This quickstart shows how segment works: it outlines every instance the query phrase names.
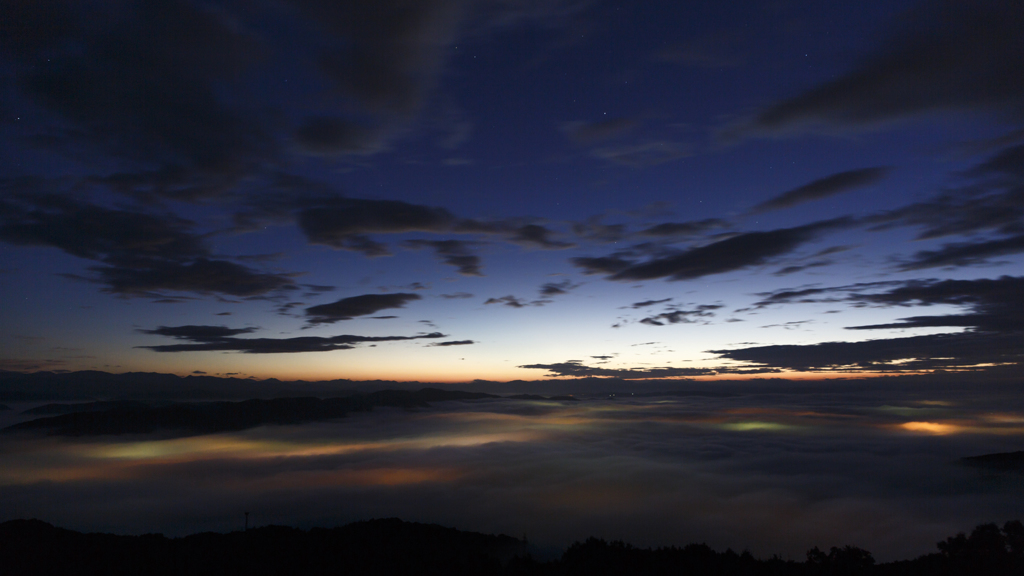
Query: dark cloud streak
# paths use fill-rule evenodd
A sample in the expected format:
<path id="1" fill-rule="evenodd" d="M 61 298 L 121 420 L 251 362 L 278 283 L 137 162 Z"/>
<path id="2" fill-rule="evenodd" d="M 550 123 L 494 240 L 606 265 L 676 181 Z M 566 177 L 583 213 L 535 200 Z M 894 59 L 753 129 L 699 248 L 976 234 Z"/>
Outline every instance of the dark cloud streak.
<path id="1" fill-rule="evenodd" d="M 422 299 L 418 294 L 410 293 L 394 293 L 390 294 L 368 294 L 344 298 L 332 303 L 315 306 L 306 309 L 305 313 L 310 324 L 316 324 L 331 323 L 343 320 L 349 320 L 357 316 L 367 316 L 384 309 L 403 308 L 409 302 Z"/>
<path id="2" fill-rule="evenodd" d="M 482 276 L 480 257 L 469 252 L 469 247 L 475 243 L 458 240 L 444 240 L 436 241 L 416 239 L 404 241 L 403 246 L 415 249 L 423 247 L 429 247 L 434 249 L 436 254 L 441 258 L 444 263 L 456 267 L 459 273 L 465 276 Z"/>
<path id="3" fill-rule="evenodd" d="M 723 368 L 681 368 L 669 367 L 647 368 L 600 368 L 583 365 L 580 360 L 569 360 L 564 362 L 551 364 L 534 364 L 518 366 L 519 368 L 546 370 L 550 372 L 549 376 L 570 376 L 580 378 L 613 378 L 625 380 L 655 379 L 668 378 L 677 379 L 696 376 L 706 376 L 727 373 L 770 373 L 778 370 L 770 368 L 745 368 L 741 369 Z"/>
<path id="4" fill-rule="evenodd" d="M 825 231 L 849 226 L 853 221 L 848 218 L 840 218 L 796 227 L 763 232 L 751 232 L 667 256 L 625 266 L 622 260 L 574 259 L 574 263 L 589 270 L 598 270 L 597 265 L 603 264 L 620 268 L 609 276 L 609 280 L 631 281 L 664 278 L 677 281 L 695 279 L 703 276 L 728 272 L 764 263 L 775 257 L 791 251 Z"/>
<path id="5" fill-rule="evenodd" d="M 830 342 L 807 345 L 779 345 L 752 347 L 730 350 L 709 350 L 723 358 L 737 361 L 750 362 L 773 368 L 803 371 L 865 371 L 898 372 L 926 370 L 968 368 L 979 365 L 1018 364 L 1024 361 L 1024 352 L 1020 345 L 1021 334 L 963 333 L 959 334 L 944 334 L 871 340 L 859 342 Z"/>
<path id="6" fill-rule="evenodd" d="M 698 322 L 698 319 L 706 319 L 715 316 L 713 311 L 724 307 L 721 305 L 713 304 L 711 305 L 701 305 L 694 309 L 688 310 L 671 309 L 663 313 L 641 319 L 639 322 L 653 326 L 663 326 L 666 324 L 685 324 Z"/>
<path id="7" fill-rule="evenodd" d="M 915 254 L 913 258 L 901 264 L 899 268 L 905 271 L 947 266 L 953 266 L 960 267 L 985 264 L 993 257 L 1024 253 L 1024 233 L 1011 237 L 979 242 L 967 242 L 946 244 L 938 250 L 920 251 Z"/>
<path id="8" fill-rule="evenodd" d="M 472 340 L 461 340 L 457 341 L 447 341 L 435 343 L 427 345 L 429 347 L 446 347 L 468 345 L 476 344 L 476 342 Z"/>
<path id="9" fill-rule="evenodd" d="M 226 294 L 236 296 L 257 296 L 283 289 L 295 289 L 291 274 L 265 273 L 230 261 L 214 259 L 202 238 L 191 231 L 192 222 L 170 215 L 157 215 L 135 210 L 115 209 L 84 203 L 56 194 L 15 194 L 0 203 L 0 239 L 12 244 L 54 247 L 77 257 L 98 261 L 101 265 L 89 267 L 98 275 L 81 279 L 103 284 L 108 292 L 129 296 L 157 296 L 164 290 L 205 294 Z M 22 187 L 10 183 L 8 189 Z"/>
<path id="10" fill-rule="evenodd" d="M 575 285 L 569 280 L 565 280 L 558 282 L 551 282 L 543 284 L 538 291 L 542 297 L 548 297 L 567 294 L 571 290 L 576 288 L 580 285 Z"/>
<path id="11" fill-rule="evenodd" d="M 895 32 L 891 41 L 849 73 L 791 98 L 772 105 L 758 114 L 741 132 L 780 132 L 817 124 L 864 127 L 928 112 L 940 112 L 952 109 L 997 112 L 1020 120 L 1024 115 L 1024 44 L 1018 31 L 1024 26 L 1024 13 L 1017 2 L 1010 0 L 990 0 L 965 4 L 951 0 L 923 4 L 902 19 L 907 28 Z"/>
<path id="12" fill-rule="evenodd" d="M 234 335 L 251 332 L 255 329 L 232 329 L 221 326 L 190 326 L 172 327 L 162 326 L 153 330 L 140 330 L 144 333 L 168 336 L 193 342 L 189 344 L 178 344 L 137 347 L 165 353 L 172 352 L 228 351 L 256 354 L 319 352 L 353 349 L 359 344 L 369 343 L 444 338 L 444 334 L 437 332 L 412 336 L 373 336 L 341 335 L 330 337 L 256 338 L 236 338 Z"/>
<path id="13" fill-rule="evenodd" d="M 751 210 L 752 215 L 790 207 L 803 203 L 823 198 L 870 185 L 884 178 L 891 169 L 887 167 L 873 167 L 841 172 L 816 180 L 786 192 L 759 204 Z"/>
<path id="14" fill-rule="evenodd" d="M 924 280 L 870 283 L 831 288 L 812 288 L 773 293 L 759 304 L 848 300 L 862 305 L 905 306 L 954 305 L 968 307 L 967 313 L 905 317 L 896 322 L 848 327 L 853 330 L 953 327 L 966 328 L 965 332 L 872 340 L 861 342 L 830 342 L 808 345 L 762 346 L 728 350 L 711 350 L 723 358 L 794 370 L 907 371 L 916 370 L 961 369 L 994 365 L 1018 365 L 1024 362 L 1024 310 L 1020 305 L 1020 294 L 1024 293 L 1024 278 L 1005 276 L 996 279 L 958 280 Z M 865 289 L 889 288 L 883 292 L 867 293 Z M 848 294 L 842 298 L 837 295 L 844 292 Z"/>

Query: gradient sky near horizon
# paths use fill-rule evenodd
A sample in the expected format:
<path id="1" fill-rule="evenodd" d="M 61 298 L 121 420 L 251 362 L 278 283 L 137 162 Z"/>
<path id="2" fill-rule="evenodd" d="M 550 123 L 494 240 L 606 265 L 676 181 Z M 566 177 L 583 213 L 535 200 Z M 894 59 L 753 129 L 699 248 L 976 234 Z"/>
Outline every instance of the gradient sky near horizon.
<path id="1" fill-rule="evenodd" d="M 1012 369 L 1024 361 L 1024 35 L 1024 12 L 1017 1 L 828 3 L 796 1 L 706 3 L 563 0 L 386 0 L 134 1 L 6 0 L 0 30 L 0 369 L 142 371 L 307 379 L 386 379 L 448 382 L 590 376 L 630 379 L 698 377 L 825 377 L 945 370 L 980 378 L 982 368 Z"/>

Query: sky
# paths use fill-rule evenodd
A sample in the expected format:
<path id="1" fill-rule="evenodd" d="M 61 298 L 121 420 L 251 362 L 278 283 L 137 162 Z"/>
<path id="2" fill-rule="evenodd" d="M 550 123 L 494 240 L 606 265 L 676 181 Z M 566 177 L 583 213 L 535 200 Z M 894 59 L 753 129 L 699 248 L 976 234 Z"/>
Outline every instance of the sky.
<path id="1" fill-rule="evenodd" d="M 3 0 L 0 49 L 0 370 L 143 372 L 263 379 L 417 382 L 577 394 L 584 402 L 477 401 L 406 411 L 384 409 L 340 421 L 184 438 L 27 438 L 1 441 L 0 505 L 12 517 L 40 517 L 70 528 L 138 533 L 233 529 L 247 507 L 259 524 L 326 525 L 386 515 L 520 536 L 553 549 L 592 534 L 650 545 L 700 542 L 798 558 L 811 546 L 861 545 L 887 560 L 931 552 L 935 541 L 987 521 L 1001 522 L 1024 515 L 1018 480 L 957 465 L 960 457 L 1020 450 L 1024 412 L 1019 395 L 1024 332 L 1024 12 L 1015 1 L 712 2 L 560 0 Z M 31 404 L 13 402 L 0 423 L 21 422 Z M 651 390 L 697 391 L 697 396 L 626 397 Z"/>
<path id="2" fill-rule="evenodd" d="M 1024 125 L 1024 51 L 1016 2 L 866 2 L 830 6 L 812 2 L 732 2 L 719 5 L 514 0 L 189 2 L 67 2 L 9 1 L 2 46 L 3 193 L 0 197 L 3 369 L 142 371 L 319 380 L 336 378 L 450 382 L 584 376 L 642 378 L 787 376 L 798 378 L 1015 365 L 1020 362 Z"/>

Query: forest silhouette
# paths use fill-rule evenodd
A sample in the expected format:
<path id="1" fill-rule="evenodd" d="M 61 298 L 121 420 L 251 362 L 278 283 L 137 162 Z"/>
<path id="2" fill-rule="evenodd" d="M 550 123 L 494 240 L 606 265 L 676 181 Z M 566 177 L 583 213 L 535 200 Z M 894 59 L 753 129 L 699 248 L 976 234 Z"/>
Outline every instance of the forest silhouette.
<path id="1" fill-rule="evenodd" d="M 968 535 L 961 533 L 937 543 L 937 551 L 912 559 L 877 564 L 869 551 L 851 546 L 833 547 L 827 552 L 813 547 L 802 561 L 778 558 L 758 559 L 748 552 L 716 551 L 704 544 L 644 549 L 626 543 L 592 538 L 570 545 L 558 559 L 538 560 L 529 553 L 526 541 L 503 535 L 488 535 L 390 518 L 359 522 L 331 529 L 314 528 L 307 531 L 283 526 L 267 526 L 224 534 L 207 532 L 172 539 L 156 533 L 137 536 L 79 532 L 56 527 L 40 520 L 13 520 L 0 524 L 0 557 L 4 574 L 125 575 L 311 575 L 346 574 L 517 576 L 707 575 L 780 576 L 871 575 L 888 576 L 1019 575 L 1024 573 L 1024 525 L 1019 520 L 978 526 Z"/>

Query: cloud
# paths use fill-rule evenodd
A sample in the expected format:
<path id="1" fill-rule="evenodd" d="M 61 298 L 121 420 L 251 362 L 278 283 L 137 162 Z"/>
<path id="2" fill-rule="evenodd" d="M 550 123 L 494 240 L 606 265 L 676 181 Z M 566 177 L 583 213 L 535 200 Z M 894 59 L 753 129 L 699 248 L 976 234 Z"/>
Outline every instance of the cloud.
<path id="1" fill-rule="evenodd" d="M 1024 331 L 1024 310 L 1020 305 L 1020 296 L 1024 290 L 1024 277 L 1003 276 L 997 279 L 910 281 L 899 287 L 886 292 L 875 294 L 852 294 L 849 299 L 864 302 L 894 306 L 946 304 L 964 306 L 970 309 L 968 313 L 937 316 L 920 316 L 901 319 L 898 323 L 882 325 L 852 327 L 852 329 L 867 329 L 948 326 L 971 327 L 980 331 L 1003 332 L 1010 333 Z"/>
<path id="2" fill-rule="evenodd" d="M 862 283 L 834 287 L 791 289 L 759 294 L 763 299 L 753 305 L 758 308 L 778 304 L 831 302 L 847 301 L 859 306 L 868 305 L 892 307 L 943 305 L 965 306 L 970 311 L 960 314 L 904 318 L 900 322 L 880 325 L 854 327 L 850 329 L 900 328 L 945 326 L 973 328 L 982 331 L 1002 332 L 1024 330 L 1024 314 L 1018 305 L 1020 291 L 1024 289 L 1024 277 L 1003 276 L 997 279 L 941 280 L 935 279 Z"/>
<path id="3" fill-rule="evenodd" d="M 608 377 L 626 379 L 671 378 L 710 375 L 715 374 L 714 370 L 697 368 L 639 368 L 617 369 L 592 367 L 583 365 L 580 360 L 569 360 L 564 362 L 551 364 L 534 364 L 518 366 L 518 368 L 547 370 L 550 376 L 597 377 Z"/>
<path id="4" fill-rule="evenodd" d="M 653 547 L 702 542 L 717 550 L 750 548 L 755 557 L 780 555 L 801 560 L 808 547 L 853 544 L 871 550 L 879 561 L 912 557 L 935 550 L 935 541 L 975 525 L 979 518 L 1002 519 L 1024 501 L 1015 483 L 995 481 L 952 463 L 958 456 L 990 453 L 1001 436 L 969 433 L 940 439 L 889 427 L 907 421 L 877 409 L 884 405 L 922 412 L 932 418 L 958 418 L 975 425 L 1000 406 L 1008 392 L 959 386 L 952 394 L 970 401 L 952 411 L 927 409 L 914 401 L 950 393 L 934 386 L 896 385 L 892 377 L 871 387 L 852 382 L 812 383 L 793 394 L 794 383 L 742 385 L 715 384 L 721 395 L 664 396 L 614 402 L 544 403 L 513 401 L 438 403 L 430 412 L 374 411 L 314 426 L 280 426 L 229 436 L 235 443 L 191 443 L 197 449 L 174 459 L 144 459 L 145 465 L 114 467 L 81 462 L 80 454 L 61 452 L 46 460 L 58 466 L 4 469 L 14 476 L 40 471 L 48 478 L 75 466 L 89 478 L 10 483 L 0 490 L 11 517 L 41 517 L 82 531 L 144 533 L 156 523 L 169 538 L 202 531 L 229 532 L 240 527 L 237 512 L 259 501 L 253 517 L 259 525 L 334 526 L 361 519 L 396 515 L 489 533 L 510 532 L 509 524 L 528 527 L 531 544 L 560 550 L 590 535 Z M 595 390 L 593 382 L 547 382 L 551 389 Z M 291 445 L 325 447 L 296 454 Z M 682 383 L 686 391 L 701 391 L 701 384 Z M 614 381 L 596 389 L 611 392 Z"/>
<path id="5" fill-rule="evenodd" d="M 131 267 L 111 266 L 96 266 L 88 268 L 99 276 L 85 279 L 106 285 L 105 290 L 112 293 L 133 296 L 151 296 L 164 290 L 210 294 L 220 293 L 236 296 L 259 296 L 278 290 L 295 288 L 290 275 L 263 273 L 232 262 L 199 258 L 186 263 L 155 261 Z"/>
<path id="6" fill-rule="evenodd" d="M 500 297 L 501 298 L 490 298 L 484 302 L 485 305 L 494 304 L 500 304 L 515 308 L 521 308 L 529 305 L 521 299 L 511 295 Z"/>
<path id="7" fill-rule="evenodd" d="M 888 167 L 872 167 L 836 173 L 810 182 L 759 204 L 750 210 L 752 214 L 757 214 L 784 208 L 834 195 L 854 189 L 868 186 L 884 178 L 892 169 Z"/>
<path id="8" fill-rule="evenodd" d="M 260 201 L 253 204 L 253 210 L 241 217 L 250 224 L 264 218 L 280 218 L 280 210 L 296 209 L 296 219 L 309 243 L 361 252 L 368 256 L 390 256 L 387 246 L 370 238 L 369 234 L 396 234 L 412 232 L 474 234 L 503 237 L 506 241 L 520 245 L 554 250 L 574 247 L 573 243 L 551 239 L 553 231 L 539 224 L 523 224 L 521 219 L 482 221 L 458 217 L 443 208 L 408 203 L 403 201 L 360 199 L 321 195 L 309 197 L 301 197 L 284 206 L 275 198 L 268 198 L 263 206 Z M 467 251 L 474 242 L 455 240 L 408 240 L 406 247 L 432 247 L 448 263 L 457 266 L 462 274 L 479 275 L 479 259 Z"/>
<path id="9" fill-rule="evenodd" d="M 246 328 L 234 329 L 223 326 L 195 325 L 186 325 L 174 327 L 162 326 L 152 330 L 138 329 L 140 333 L 159 335 L 185 340 L 200 341 L 212 341 L 216 340 L 254 332 L 258 328 Z"/>
<path id="10" fill-rule="evenodd" d="M 449 49 L 460 35 L 485 35 L 499 28 L 535 21 L 557 26 L 567 22 L 587 4 L 568 0 L 541 3 L 503 2 L 469 3 L 458 0 L 428 0 L 423 2 L 294 0 L 245 7 L 180 0 L 141 2 L 95 1 L 86 6 L 72 0 L 50 0 L 40 3 L 19 0 L 8 4 L 0 52 L 5 64 L 2 81 L 18 101 L 37 109 L 38 131 L 24 135 L 20 143 L 49 148 L 103 167 L 80 179 L 143 199 L 197 201 L 226 197 L 276 167 L 287 164 L 294 154 L 373 154 L 387 149 L 391 141 L 417 129 L 416 118 L 440 79 Z M 287 96 L 263 77 L 267 70 L 291 76 Z M 359 249 L 354 239 L 340 243 Z M 466 133 L 464 120 L 455 131 Z"/>
<path id="11" fill-rule="evenodd" d="M 575 246 L 571 242 L 558 241 L 550 239 L 552 231 L 542 226 L 534 224 L 520 226 L 509 238 L 510 242 L 545 249 L 563 249 Z"/>
<path id="12" fill-rule="evenodd" d="M 408 302 L 422 299 L 418 294 L 410 293 L 395 293 L 391 294 L 368 294 L 345 298 L 332 303 L 310 307 L 305 310 L 309 324 L 331 323 L 343 320 L 349 320 L 357 316 L 371 315 L 383 309 L 404 308 Z"/>
<path id="13" fill-rule="evenodd" d="M 386 248 L 364 236 L 372 233 L 449 232 L 457 222 L 456 217 L 445 209 L 413 204 L 392 200 L 373 200 L 340 198 L 322 199 L 299 211 L 297 217 L 299 226 L 311 244 L 319 244 L 341 249 L 360 251 L 370 255 L 388 255 Z"/>
<path id="14" fill-rule="evenodd" d="M 498 304 L 514 308 L 522 308 L 528 306 L 543 306 L 552 302 L 550 299 L 540 299 L 529 301 L 519 298 L 513 295 L 508 295 L 500 298 L 489 298 L 484 303 L 485 305 Z"/>
<path id="15" fill-rule="evenodd" d="M 609 256 L 605 257 L 574 257 L 569 260 L 575 266 L 583 269 L 583 273 L 588 275 L 599 274 L 613 274 L 629 268 L 635 262 L 615 256 Z"/>
<path id="16" fill-rule="evenodd" d="M 108 292 L 129 296 L 159 297 L 163 290 L 206 294 L 217 293 L 238 296 L 257 296 L 278 290 L 295 288 L 291 274 L 265 273 L 230 261 L 211 259 L 209 250 L 200 237 L 191 232 L 192 222 L 168 214 L 158 215 L 132 210 L 114 209 L 83 203 L 55 194 L 33 196 L 13 194 L 5 201 L 0 201 L 0 240 L 17 245 L 51 246 L 78 257 L 98 261 L 101 265 L 88 267 L 96 275 L 80 279 L 103 284 Z"/>
<path id="17" fill-rule="evenodd" d="M 593 241 L 606 243 L 611 242 L 617 242 L 623 239 L 627 236 L 626 226 L 622 224 L 604 224 L 599 221 L 604 217 L 601 215 L 589 217 L 586 221 L 574 223 L 572 227 L 573 233 L 581 238 Z"/>
<path id="18" fill-rule="evenodd" d="M 829 266 L 834 262 L 826 260 L 822 260 L 820 261 L 815 261 L 805 264 L 787 266 L 771 273 L 776 276 L 783 276 L 803 271 L 812 268 Z"/>
<path id="19" fill-rule="evenodd" d="M 909 260 L 900 265 L 901 270 L 916 270 L 935 267 L 954 266 L 967 266 L 985 264 L 993 257 L 1015 254 L 1024 252 L 1024 233 L 1010 237 L 979 242 L 967 242 L 946 244 L 940 250 L 919 251 Z"/>
<path id="20" fill-rule="evenodd" d="M 629 308 L 637 309 L 650 306 L 668 302 L 674 298 L 666 298 L 659 300 L 650 300 L 633 303 Z"/>
<path id="21" fill-rule="evenodd" d="M 13 195 L 0 203 L 0 239 L 18 245 L 52 246 L 80 258 L 122 263 L 138 259 L 177 260 L 209 254 L 200 239 L 190 232 L 191 222 L 169 214 L 160 216 L 138 211 L 115 209 L 84 203 L 55 194 L 46 194 L 35 196 L 17 194 L 19 188 L 37 183 L 7 181 L 5 188 Z"/>
<path id="22" fill-rule="evenodd" d="M 569 280 L 565 280 L 558 282 L 551 282 L 543 284 L 540 289 L 539 292 L 542 297 L 549 297 L 559 295 L 567 294 L 568 291 L 578 287 L 578 284 L 574 284 Z"/>
<path id="23" fill-rule="evenodd" d="M 444 334 L 437 332 L 412 336 L 373 336 L 341 335 L 330 337 L 256 338 L 237 338 L 233 335 L 253 332 L 254 329 L 232 329 L 221 326 L 190 326 L 173 327 L 162 326 L 153 330 L 140 330 L 144 333 L 162 335 L 192 342 L 191 344 L 178 344 L 136 347 L 162 352 L 232 351 L 250 354 L 262 354 L 318 352 L 353 349 L 359 344 L 368 343 L 444 338 Z"/>
<path id="24" fill-rule="evenodd" d="M 311 37 L 318 40 L 308 58 L 317 64 L 321 73 L 351 110 L 355 119 L 321 116 L 308 117 L 295 132 L 296 141 L 306 150 L 317 154 L 372 153 L 386 149 L 388 141 L 405 132 L 439 82 L 450 47 L 464 34 L 480 35 L 497 28 L 535 19 L 550 25 L 581 9 L 574 2 L 560 1 L 540 4 L 512 2 L 467 3 L 460 0 L 430 0 L 412 3 L 399 0 L 333 2 L 326 0 L 290 0 L 305 16 Z M 441 145 L 452 149 L 464 138 L 472 125 L 462 119 L 449 128 Z"/>
<path id="25" fill-rule="evenodd" d="M 334 286 L 328 286 L 304 284 L 300 286 L 307 291 L 303 293 L 303 297 L 307 298 L 311 298 L 319 296 L 327 292 L 332 292 L 337 288 Z"/>
<path id="26" fill-rule="evenodd" d="M 12 23 L 15 42 L 3 45 L 14 55 L 16 84 L 24 96 L 61 119 L 52 123 L 61 146 L 97 145 L 117 157 L 160 167 L 120 175 L 124 187 L 188 200 L 222 192 L 261 159 L 273 153 L 273 143 L 255 115 L 230 108 L 218 94 L 238 88 L 230 80 L 257 60 L 261 52 L 259 40 L 232 22 L 233 18 L 223 11 L 206 9 L 188 2 L 94 3 L 87 8 L 76 3 L 57 0 L 35 8 L 19 7 L 24 17 Z"/>
<path id="27" fill-rule="evenodd" d="M 472 298 L 473 294 L 462 292 L 458 292 L 456 293 L 448 294 L 444 294 L 438 295 L 444 299 L 465 299 Z"/>
<path id="28" fill-rule="evenodd" d="M 640 232 L 641 235 L 662 237 L 667 236 L 692 236 L 703 233 L 711 229 L 724 227 L 728 225 L 726 221 L 715 218 L 679 223 L 662 223 L 646 229 Z"/>
<path id="29" fill-rule="evenodd" d="M 457 341 L 449 341 L 434 343 L 426 346 L 433 347 L 446 347 L 453 346 L 470 345 L 478 343 L 472 340 L 471 340 L 461 340 Z"/>
<path id="30" fill-rule="evenodd" d="M 463 3 L 443 0 L 411 3 L 394 0 L 379 2 L 332 2 L 321 0 L 291 0 L 306 11 L 309 17 L 330 33 L 347 41 L 342 49 L 324 50 L 319 59 L 319 65 L 326 75 L 337 83 L 338 87 L 357 98 L 370 110 L 387 110 L 393 113 L 408 114 L 414 111 L 431 88 L 441 68 L 447 46 L 456 38 L 463 15 Z"/>
<path id="31" fill-rule="evenodd" d="M 1024 144 L 1015 144 L 1001 149 L 997 153 L 981 164 L 969 171 L 971 176 L 983 176 L 998 175 L 1006 178 L 1010 178 L 1012 182 L 1019 182 L 1024 176 L 1024 166 L 1021 161 L 1024 160 Z M 1019 139 L 1016 130 L 1010 134 Z"/>
<path id="32" fill-rule="evenodd" d="M 849 73 L 768 107 L 756 115 L 739 133 L 772 133 L 818 125 L 866 127 L 923 113 L 953 110 L 992 111 L 1017 119 L 1024 117 L 1024 49 L 1019 32 L 1024 25 L 1024 14 L 1014 0 L 990 0 L 965 4 L 951 0 L 925 3 L 903 18 L 906 29 L 894 31 L 890 41 Z"/>
<path id="33" fill-rule="evenodd" d="M 814 320 L 803 320 L 799 321 L 791 321 L 782 323 L 765 325 L 759 328 L 773 328 L 780 327 L 789 330 L 796 329 L 800 327 L 805 324 L 814 323 Z"/>
<path id="34" fill-rule="evenodd" d="M 709 318 L 714 316 L 713 310 L 721 309 L 724 306 L 715 304 L 713 305 L 700 305 L 696 309 L 688 310 L 672 310 L 653 316 L 642 319 L 639 322 L 653 326 L 664 326 L 665 324 L 692 323 L 697 322 L 697 318 Z"/>
<path id="35" fill-rule="evenodd" d="M 741 234 L 721 241 L 644 262 L 627 264 L 621 259 L 599 259 L 577 258 L 572 260 L 575 265 L 585 268 L 589 273 L 602 272 L 612 272 L 607 279 L 625 281 L 647 280 L 666 277 L 671 280 L 688 280 L 708 275 L 728 272 L 764 263 L 775 257 L 791 251 L 825 231 L 851 225 L 850 218 L 840 218 L 791 228 L 779 229 L 767 232 L 753 232 Z"/>
<path id="36" fill-rule="evenodd" d="M 836 371 L 867 371 L 898 372 L 924 370 L 968 368 L 987 365 L 1018 364 L 1024 362 L 1024 350 L 1020 345 L 1021 335 L 1017 333 L 969 333 L 945 334 L 871 340 L 858 342 L 830 342 L 807 345 L 778 345 L 753 347 L 730 350 L 708 350 L 730 360 L 749 362 L 778 369 Z"/>
<path id="37" fill-rule="evenodd" d="M 874 225 L 873 230 L 882 230 L 898 226 L 920 227 L 919 240 L 982 232 L 1010 235 L 1024 234 L 1024 202 L 1021 198 L 1024 183 L 1024 143 L 1003 149 L 961 175 L 961 181 L 948 186 L 932 198 L 866 217 L 863 222 Z"/>
<path id="38" fill-rule="evenodd" d="M 581 378 L 587 377 L 606 378 L 614 378 L 626 380 L 672 378 L 680 378 L 713 375 L 723 373 L 761 373 L 774 372 L 774 369 L 691 368 L 662 367 L 654 368 L 625 368 L 619 369 L 584 366 L 580 360 L 569 360 L 564 362 L 551 364 L 536 364 L 517 366 L 526 369 L 538 369 L 550 371 L 548 376 L 571 376 Z"/>
<path id="39" fill-rule="evenodd" d="M 891 323 L 848 327 L 853 330 L 863 330 L 948 327 L 968 328 L 966 332 L 851 342 L 831 342 L 809 345 L 769 346 L 711 351 L 724 358 L 795 370 L 858 370 L 897 371 L 970 368 L 987 365 L 1012 365 L 1024 362 L 1024 349 L 1020 344 L 1024 331 L 1024 313 L 1019 304 L 1019 295 L 1024 288 L 1024 278 L 1005 276 L 996 279 L 956 280 L 922 280 L 870 283 L 830 288 L 812 288 L 772 293 L 759 304 L 848 300 L 862 305 L 901 306 L 957 305 L 969 308 L 966 313 L 907 317 Z M 866 289 L 887 288 L 881 292 L 868 293 Z"/>
<path id="40" fill-rule="evenodd" d="M 860 290 L 883 288 L 904 285 L 898 281 L 884 281 L 882 282 L 860 283 L 844 286 L 820 288 L 785 289 L 772 292 L 764 292 L 756 294 L 763 299 L 752 305 L 756 308 L 779 304 L 825 302 L 839 302 L 846 298 L 838 295 L 843 292 L 852 292 Z M 835 297 L 830 294 L 838 294 Z"/>
<path id="41" fill-rule="evenodd" d="M 417 239 L 404 241 L 402 245 L 411 248 L 429 247 L 434 249 L 436 253 L 445 263 L 456 267 L 460 274 L 467 276 L 483 276 L 480 267 L 480 258 L 469 252 L 469 247 L 476 243 L 457 240 L 448 240 L 434 241 Z"/>

